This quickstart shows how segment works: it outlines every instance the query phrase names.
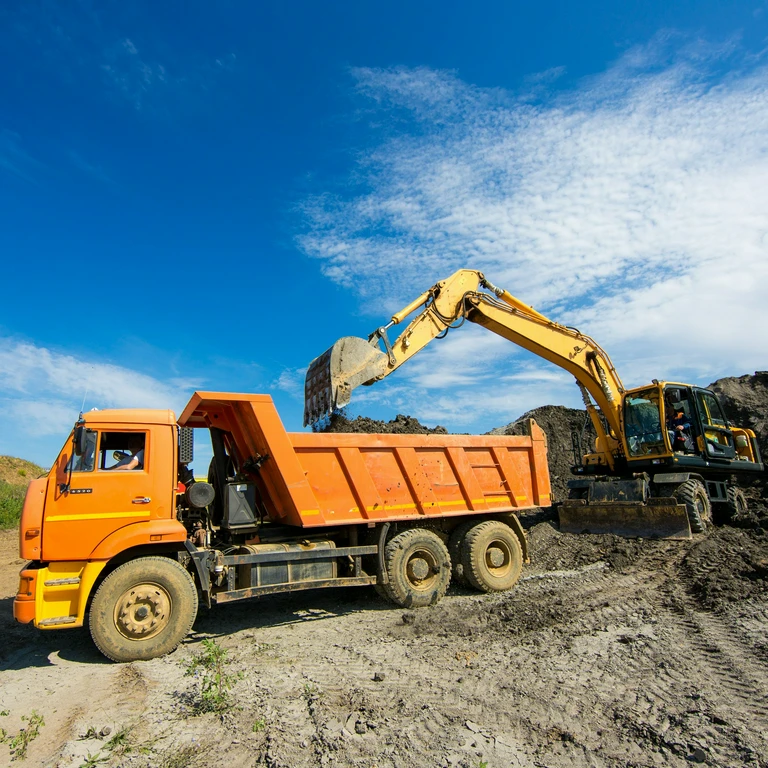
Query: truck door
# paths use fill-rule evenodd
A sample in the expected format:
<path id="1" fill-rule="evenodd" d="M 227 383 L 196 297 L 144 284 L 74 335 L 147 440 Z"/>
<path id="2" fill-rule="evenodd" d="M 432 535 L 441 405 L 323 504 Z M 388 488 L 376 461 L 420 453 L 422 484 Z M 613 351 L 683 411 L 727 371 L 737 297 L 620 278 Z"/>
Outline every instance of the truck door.
<path id="1" fill-rule="evenodd" d="M 723 461 L 735 460 L 736 454 L 733 436 L 718 399 L 712 392 L 703 389 L 693 388 L 694 400 L 703 432 L 699 438 L 699 447 L 706 460 Z"/>
<path id="2" fill-rule="evenodd" d="M 82 456 L 73 456 L 72 440 L 62 449 L 55 468 L 56 483 L 49 482 L 43 524 L 43 560 L 87 560 L 98 544 L 117 529 L 127 525 L 148 521 L 159 516 L 168 517 L 171 500 L 170 484 L 161 472 L 153 471 L 153 465 L 165 464 L 152 454 L 158 452 L 163 441 L 162 428 L 132 430 L 129 426 L 117 425 L 113 428 L 99 425 L 98 429 L 88 430 L 87 450 Z M 131 466 L 132 456 L 140 459 Z"/>

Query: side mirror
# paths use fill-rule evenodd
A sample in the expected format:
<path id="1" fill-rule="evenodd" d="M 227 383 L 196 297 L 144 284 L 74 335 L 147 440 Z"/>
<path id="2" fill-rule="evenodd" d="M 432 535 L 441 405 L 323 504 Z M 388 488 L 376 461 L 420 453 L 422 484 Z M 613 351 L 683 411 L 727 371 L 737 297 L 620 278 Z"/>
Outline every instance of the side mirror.
<path id="1" fill-rule="evenodd" d="M 87 433 L 84 425 L 77 425 L 74 430 L 73 440 L 74 446 L 74 452 L 76 456 L 81 456 L 85 453 L 87 445 Z"/>

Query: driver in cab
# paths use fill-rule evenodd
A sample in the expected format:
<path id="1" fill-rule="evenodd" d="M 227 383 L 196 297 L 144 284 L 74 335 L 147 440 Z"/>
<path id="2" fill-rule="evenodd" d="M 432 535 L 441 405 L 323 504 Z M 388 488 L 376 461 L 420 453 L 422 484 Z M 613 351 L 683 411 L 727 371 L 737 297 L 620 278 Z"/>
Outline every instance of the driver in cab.
<path id="1" fill-rule="evenodd" d="M 120 459 L 117 464 L 108 469 L 112 470 L 139 470 L 143 469 L 144 461 L 144 440 L 142 436 L 137 436 L 130 440 L 127 446 L 129 454 Z"/>

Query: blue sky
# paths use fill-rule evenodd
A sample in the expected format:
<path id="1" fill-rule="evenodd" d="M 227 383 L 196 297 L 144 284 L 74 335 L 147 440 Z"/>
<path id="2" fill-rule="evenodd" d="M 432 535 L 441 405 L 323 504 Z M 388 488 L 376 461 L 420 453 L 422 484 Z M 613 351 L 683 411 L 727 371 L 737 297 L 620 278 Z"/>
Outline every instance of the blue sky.
<path id="1" fill-rule="evenodd" d="M 366 334 L 424 289 L 459 267 L 470 266 L 559 321 L 576 324 L 604 345 L 630 387 L 660 377 L 701 383 L 767 367 L 768 277 L 768 3 L 748 2 L 521 3 L 505 2 L 164 3 L 5 2 L 0 9 L 0 241 L 4 287 L 0 309 L 0 452 L 50 464 L 86 395 L 86 408 L 143 406 L 181 408 L 194 388 L 271 393 L 288 429 L 301 430 L 304 367 L 340 336 Z M 456 431 L 487 431 L 542 403 L 579 404 L 578 392 L 569 377 L 474 327 L 450 334 L 379 386 L 356 391 L 351 411 L 385 419 L 403 412 Z"/>

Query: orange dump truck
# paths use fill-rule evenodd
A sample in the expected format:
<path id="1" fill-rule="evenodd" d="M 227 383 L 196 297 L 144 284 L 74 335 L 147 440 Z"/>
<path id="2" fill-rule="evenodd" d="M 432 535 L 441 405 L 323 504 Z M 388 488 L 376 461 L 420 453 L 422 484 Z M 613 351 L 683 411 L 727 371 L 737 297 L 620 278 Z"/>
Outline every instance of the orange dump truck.
<path id="1" fill-rule="evenodd" d="M 81 416 L 47 477 L 30 483 L 20 523 L 20 555 L 29 561 L 22 571 L 14 608 L 15 620 L 44 629 L 79 627 L 87 620 L 96 646 L 116 662 L 152 658 L 172 651 L 192 627 L 200 598 L 209 605 L 263 595 L 322 587 L 371 585 L 396 605 L 419 608 L 442 598 L 452 577 L 485 592 L 511 589 L 528 557 L 526 538 L 514 511 L 551 504 L 544 433 L 532 420 L 528 436 L 412 435 L 286 433 L 269 395 L 195 392 L 178 421 L 170 410 L 102 410 Z M 194 429 L 209 429 L 213 454 L 207 482 L 196 482 L 190 470 Z"/>

